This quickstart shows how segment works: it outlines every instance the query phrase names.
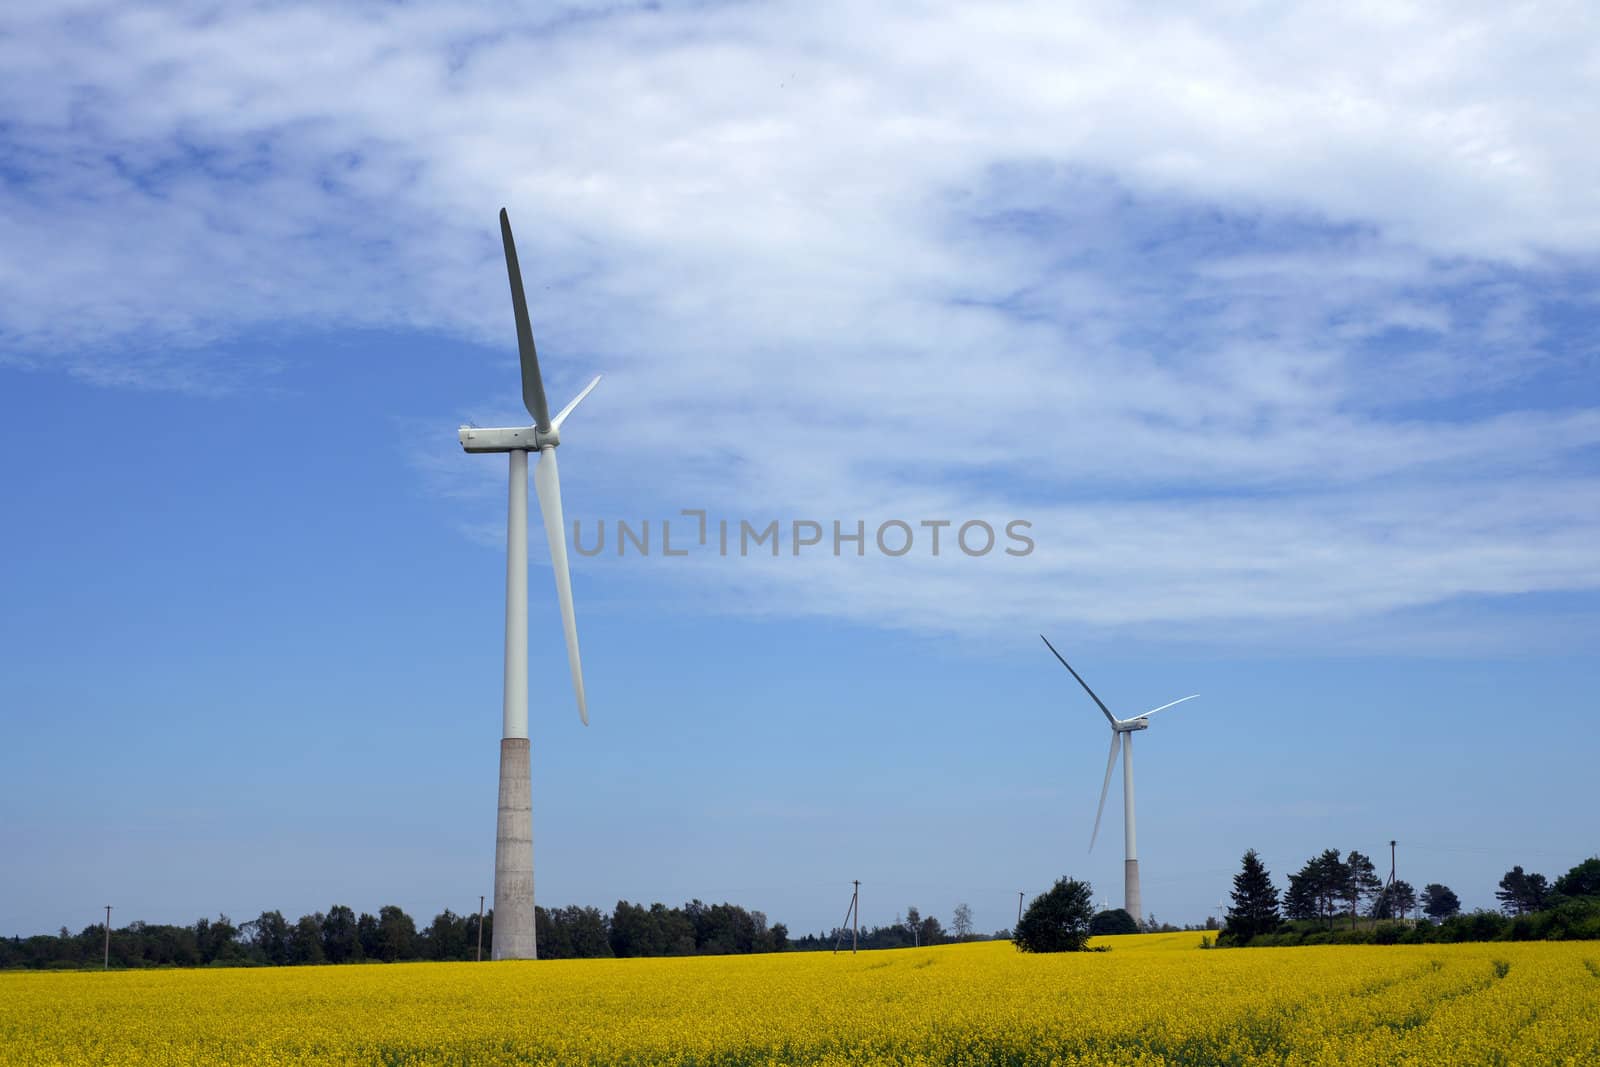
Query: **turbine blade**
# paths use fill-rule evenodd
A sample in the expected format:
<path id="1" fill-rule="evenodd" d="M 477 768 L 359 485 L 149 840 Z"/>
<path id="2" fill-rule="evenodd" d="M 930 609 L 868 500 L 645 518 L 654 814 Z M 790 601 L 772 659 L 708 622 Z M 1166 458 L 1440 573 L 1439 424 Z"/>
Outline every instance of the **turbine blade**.
<path id="1" fill-rule="evenodd" d="M 1139 718 L 1146 717 L 1155 713 L 1196 698 L 1200 695 L 1198 694 L 1193 694 L 1153 709 L 1142 714 Z"/>
<path id="2" fill-rule="evenodd" d="M 1115 726 L 1118 721 L 1104 704 L 1092 690 L 1046 638 L 1041 634 L 1041 638 L 1050 650 L 1062 664 L 1069 671 L 1095 702 L 1111 724 Z"/>
<path id="3" fill-rule="evenodd" d="M 568 416 L 578 405 L 596 386 L 600 381 L 602 376 L 596 376 L 581 392 L 554 417 L 551 428 L 558 432 Z"/>
<path id="4" fill-rule="evenodd" d="M 507 212 L 503 207 L 500 213 L 501 230 L 513 304 L 518 342 L 524 403 L 539 430 L 547 432 L 552 428 L 528 313 L 522 278 Z"/>
<path id="5" fill-rule="evenodd" d="M 555 447 L 546 447 L 541 452 L 534 474 L 535 489 L 548 540 L 562 620 L 570 669 L 580 717 L 584 724 L 588 724 L 585 694 L 571 586 L 566 536 Z"/>
<path id="6" fill-rule="evenodd" d="M 1092 852 L 1097 836 L 1112 775 L 1121 744 L 1121 732 L 1114 731 L 1109 754 L 1108 763 L 1101 793 L 1089 850 Z"/>

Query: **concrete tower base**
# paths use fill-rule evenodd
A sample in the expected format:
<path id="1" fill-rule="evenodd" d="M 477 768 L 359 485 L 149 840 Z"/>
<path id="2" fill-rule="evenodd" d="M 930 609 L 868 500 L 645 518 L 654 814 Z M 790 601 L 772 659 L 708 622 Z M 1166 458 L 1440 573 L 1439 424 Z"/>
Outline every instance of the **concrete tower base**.
<path id="1" fill-rule="evenodd" d="M 529 740 L 525 738 L 504 738 L 501 742 L 492 935 L 492 956 L 494 960 L 536 958 Z"/>
<path id="2" fill-rule="evenodd" d="M 1136 922 L 1143 922 L 1138 859 L 1125 860 L 1125 909 Z"/>

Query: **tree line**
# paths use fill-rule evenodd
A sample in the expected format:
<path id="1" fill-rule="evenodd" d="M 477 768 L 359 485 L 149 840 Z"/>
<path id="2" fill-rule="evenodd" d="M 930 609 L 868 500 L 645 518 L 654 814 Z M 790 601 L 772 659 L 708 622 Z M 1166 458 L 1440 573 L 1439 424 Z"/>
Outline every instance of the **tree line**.
<path id="1" fill-rule="evenodd" d="M 1414 943 L 1438 941 L 1600 939 L 1600 857 L 1585 860 L 1551 883 L 1543 875 L 1526 873 L 1520 865 L 1507 872 L 1495 890 L 1501 913 L 1478 911 L 1463 915 L 1458 895 L 1442 883 L 1428 883 L 1419 894 L 1410 883 L 1397 879 L 1390 885 L 1378 877 L 1373 862 L 1359 851 L 1323 850 L 1290 876 L 1282 897 L 1255 850 L 1246 851 L 1231 891 L 1232 903 L 1218 945 L 1279 945 L 1342 942 Z"/>
<path id="2" fill-rule="evenodd" d="M 339 905 L 290 921 L 279 910 L 263 911 L 257 918 L 236 924 L 226 914 L 185 926 L 134 922 L 110 932 L 109 964 L 126 968 L 162 966 L 281 966 L 367 962 L 462 961 L 478 959 L 480 935 L 478 914 L 459 915 L 446 908 L 420 929 L 412 917 L 396 905 L 383 906 L 376 915 Z M 697 899 L 680 907 L 619 901 L 610 915 L 595 907 L 534 908 L 539 958 L 615 957 L 730 954 L 782 951 L 792 947 L 784 923 L 769 924 L 765 914 L 729 903 L 707 904 Z M 0 968 L 71 968 L 103 965 L 106 949 L 106 925 L 97 922 L 74 934 L 64 927 L 57 934 L 0 939 Z M 493 909 L 482 917 L 481 944 L 485 959 L 491 950 Z"/>
<path id="3" fill-rule="evenodd" d="M 791 944 L 798 951 L 832 951 L 837 945 L 847 949 L 854 945 L 864 950 L 924 947 L 948 943 L 989 939 L 975 933 L 970 905 L 961 902 L 954 910 L 951 928 L 947 930 L 936 916 L 922 914 L 918 907 L 912 905 L 887 925 L 863 927 L 853 931 L 851 927 L 836 927 L 831 930 L 802 936 Z M 1003 939 L 1009 936 L 1009 931 L 998 931 L 993 937 Z"/>
<path id="4" fill-rule="evenodd" d="M 836 948 L 849 949 L 853 944 L 861 950 L 897 949 L 991 940 L 1007 940 L 1013 935 L 1010 929 L 1002 928 L 988 935 L 976 931 L 971 906 L 963 902 L 956 905 L 948 928 L 935 916 L 923 914 L 917 906 L 910 906 L 889 924 L 853 929 L 847 925 L 814 934 L 807 934 L 792 941 L 790 947 L 798 951 L 831 951 Z"/>
<path id="5" fill-rule="evenodd" d="M 384 906 L 374 915 L 337 905 L 290 921 L 277 909 L 236 925 L 226 914 L 185 926 L 133 922 L 111 932 L 109 957 L 111 966 L 125 968 L 172 966 L 283 966 L 369 962 L 466 961 L 478 959 L 479 916 L 444 910 L 423 928 L 399 906 Z M 729 903 L 708 904 L 696 899 L 680 907 L 619 901 L 609 914 L 593 906 L 535 907 L 536 940 L 540 959 L 710 955 L 829 950 L 852 942 L 849 927 L 792 939 L 784 923 L 769 923 L 766 914 Z M 93 924 L 74 934 L 64 927 L 56 934 L 0 939 L 0 968 L 69 968 L 102 966 L 106 945 L 104 924 Z M 950 928 L 913 906 L 889 925 L 861 928 L 858 944 L 861 949 L 899 948 L 989 939 L 974 931 L 971 907 L 964 903 L 956 906 Z M 493 909 L 483 916 L 481 946 L 486 959 L 492 943 Z M 1010 930 L 999 930 L 992 937 L 1009 939 Z"/>
<path id="6" fill-rule="evenodd" d="M 1057 951 L 1053 946 L 1060 939 L 1077 944 L 1081 937 L 1152 932 L 1216 929 L 1215 921 L 1208 919 L 1204 925 L 1178 926 L 1159 921 L 1153 914 L 1140 921 L 1121 908 L 1094 911 L 1086 896 L 1080 904 L 1078 896 L 1092 891 L 1088 884 L 1059 879 L 1054 888 L 1033 900 L 1017 929 L 1002 928 L 990 934 L 976 933 L 970 907 L 963 902 L 955 907 L 949 931 L 935 917 L 923 915 L 913 906 L 891 924 L 859 929 L 857 944 L 861 950 L 893 949 L 975 941 L 1014 941 L 1025 951 Z M 791 942 L 791 948 L 803 951 L 833 950 L 837 946 L 847 949 L 852 945 L 852 930 L 848 927 L 836 927 L 830 931 L 805 935 Z M 1072 913 L 1074 925 L 1080 912 L 1082 922 L 1067 933 L 1041 933 L 1039 923 L 1054 924 L 1060 914 Z M 1058 899 L 1063 892 L 1073 897 L 1069 906 Z"/>

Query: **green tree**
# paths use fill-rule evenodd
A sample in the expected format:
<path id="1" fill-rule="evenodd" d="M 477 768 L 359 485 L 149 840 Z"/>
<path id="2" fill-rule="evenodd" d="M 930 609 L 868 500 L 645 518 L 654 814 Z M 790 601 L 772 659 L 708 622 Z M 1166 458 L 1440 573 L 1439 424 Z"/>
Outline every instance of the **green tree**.
<path id="1" fill-rule="evenodd" d="M 1317 896 L 1320 911 L 1331 930 L 1340 903 L 1348 899 L 1351 892 L 1352 881 L 1350 867 L 1340 856 L 1338 850 L 1328 849 L 1313 861 Z"/>
<path id="2" fill-rule="evenodd" d="M 789 947 L 788 928 L 784 923 L 774 923 L 771 928 L 773 951 L 780 952 L 786 951 Z"/>
<path id="3" fill-rule="evenodd" d="M 610 921 L 605 914 L 593 907 L 569 906 L 551 909 L 536 907 L 537 934 L 540 958 L 553 959 L 608 957 L 615 955 L 610 938 Z"/>
<path id="4" fill-rule="evenodd" d="M 436 916 L 427 928 L 424 938 L 427 948 L 427 958 L 435 960 L 464 960 L 473 958 L 476 945 L 468 941 L 468 920 L 447 908 Z"/>
<path id="5" fill-rule="evenodd" d="M 1288 918 L 1295 920 L 1313 920 L 1320 919 L 1321 915 L 1315 890 L 1315 877 L 1310 863 L 1300 871 L 1289 875 L 1288 880 L 1288 888 L 1283 898 L 1283 909 Z"/>
<path id="6" fill-rule="evenodd" d="M 614 910 L 610 925 L 610 943 L 613 955 L 619 957 L 657 956 L 665 954 L 658 923 L 654 920 L 648 908 L 619 899 Z"/>
<path id="7" fill-rule="evenodd" d="M 1403 918 L 1415 908 L 1417 903 L 1417 895 L 1415 889 L 1406 881 L 1397 879 L 1393 885 L 1383 887 L 1372 903 L 1370 914 L 1375 919 L 1392 919 Z"/>
<path id="8" fill-rule="evenodd" d="M 1308 861 L 1300 871 L 1290 876 L 1290 888 L 1285 900 L 1290 917 L 1300 919 L 1318 919 L 1326 922 L 1331 931 L 1339 905 L 1350 897 L 1352 882 L 1351 869 L 1341 858 L 1337 850 L 1329 849 Z"/>
<path id="9" fill-rule="evenodd" d="M 1100 911 L 1093 916 L 1090 923 L 1090 936 L 1116 935 L 1133 934 L 1139 932 L 1139 925 L 1125 909 L 1117 908 Z"/>
<path id="10" fill-rule="evenodd" d="M 360 958 L 380 960 L 382 951 L 378 918 L 370 913 L 361 912 L 356 922 L 357 940 L 360 947 Z"/>
<path id="11" fill-rule="evenodd" d="M 347 905 L 336 905 L 322 918 L 322 952 L 328 962 L 337 964 L 361 958 L 361 948 L 358 938 L 356 915 Z"/>
<path id="12" fill-rule="evenodd" d="M 658 901 L 650 906 L 650 916 L 657 929 L 661 946 L 660 955 L 678 956 L 695 954 L 696 948 L 696 930 L 685 909 L 669 908 Z"/>
<path id="13" fill-rule="evenodd" d="M 1503 910 L 1509 914 L 1519 914 L 1523 911 L 1522 903 L 1526 897 L 1526 875 L 1521 866 L 1517 865 L 1503 875 L 1498 884 L 1495 895 Z"/>
<path id="14" fill-rule="evenodd" d="M 907 908 L 904 924 L 906 930 L 914 946 L 920 943 L 920 935 L 922 924 L 922 918 L 918 908 L 912 906 Z"/>
<path id="15" fill-rule="evenodd" d="M 389 905 L 381 907 L 378 917 L 378 928 L 379 958 L 387 962 L 414 959 L 416 955 L 416 930 L 414 920 L 398 906 Z"/>
<path id="16" fill-rule="evenodd" d="M 1591 857 L 1577 865 L 1568 872 L 1556 879 L 1553 887 L 1556 892 L 1567 898 L 1596 896 L 1600 896 L 1600 857 Z"/>
<path id="17" fill-rule="evenodd" d="M 1278 891 L 1272 882 L 1270 875 L 1253 848 L 1244 853 L 1240 872 L 1234 876 L 1231 894 L 1232 905 L 1227 914 L 1224 932 L 1232 943 L 1245 944 L 1259 934 L 1272 932 L 1281 922 Z"/>
<path id="18" fill-rule="evenodd" d="M 1372 860 L 1359 851 L 1351 850 L 1344 861 L 1345 877 L 1338 889 L 1338 894 L 1347 907 L 1353 930 L 1355 926 L 1359 907 L 1365 901 L 1375 901 L 1383 889 L 1383 881 L 1378 877 Z"/>
<path id="19" fill-rule="evenodd" d="M 572 953 L 575 958 L 611 957 L 612 953 L 609 940 L 608 918 L 596 908 L 571 906 L 559 910 L 562 920 L 567 929 Z"/>
<path id="20" fill-rule="evenodd" d="M 1505 874 L 1500 881 L 1495 894 L 1506 914 L 1517 915 L 1540 910 L 1544 907 L 1549 890 L 1548 880 L 1541 874 L 1524 872 L 1518 864 Z"/>
<path id="21" fill-rule="evenodd" d="M 1456 894 L 1445 885 L 1438 883 L 1430 883 L 1423 890 L 1423 910 L 1427 916 L 1437 922 L 1458 914 L 1460 910 L 1460 901 Z"/>
<path id="22" fill-rule="evenodd" d="M 255 922 L 251 934 L 251 943 L 266 963 L 273 965 L 284 965 L 291 961 L 290 940 L 291 930 L 282 913 L 276 910 L 262 912 Z"/>
<path id="23" fill-rule="evenodd" d="M 315 914 L 302 916 L 298 919 L 290 934 L 290 950 L 291 962 L 298 964 L 319 964 L 325 962 L 326 957 L 323 947 L 323 927 L 325 918 L 320 912 Z"/>
<path id="24" fill-rule="evenodd" d="M 1026 952 L 1048 952 L 1081 951 L 1085 949 L 1093 916 L 1092 889 L 1088 883 L 1068 878 L 1057 879 L 1053 887 L 1030 903 L 1013 936 L 1013 942 L 1017 949 Z"/>
<path id="25" fill-rule="evenodd" d="M 559 909 L 548 909 L 541 905 L 535 905 L 535 939 L 539 958 L 547 960 L 569 959 L 574 958 L 570 938 L 570 932 L 560 918 Z"/>
<path id="26" fill-rule="evenodd" d="M 766 914 L 758 910 L 752 910 L 748 913 L 753 928 L 752 952 L 763 953 L 774 951 L 775 940 L 773 931 L 769 926 Z"/>
<path id="27" fill-rule="evenodd" d="M 889 931 L 875 930 L 865 938 L 870 942 L 882 941 L 887 937 L 891 948 L 900 943 L 924 947 L 941 943 L 947 938 L 942 925 L 936 917 L 922 915 L 917 907 L 908 907 L 904 921 Z M 904 931 L 902 935 L 893 931 Z M 883 947 L 875 943 L 872 947 Z"/>
<path id="28" fill-rule="evenodd" d="M 237 956 L 237 945 L 235 941 L 237 930 L 227 915 L 223 914 L 214 922 L 201 917 L 194 926 L 196 947 L 199 953 L 201 963 L 209 963 L 219 960 L 226 960 Z"/>
<path id="29" fill-rule="evenodd" d="M 970 906 L 965 903 L 958 903 L 954 910 L 952 918 L 952 927 L 955 939 L 959 941 L 964 941 L 970 938 L 973 932 L 973 920 Z"/>

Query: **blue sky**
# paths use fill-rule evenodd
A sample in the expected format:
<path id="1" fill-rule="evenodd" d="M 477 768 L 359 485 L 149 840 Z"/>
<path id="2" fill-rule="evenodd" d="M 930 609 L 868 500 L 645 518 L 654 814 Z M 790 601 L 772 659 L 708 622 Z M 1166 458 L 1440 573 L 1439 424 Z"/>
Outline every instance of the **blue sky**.
<path id="1" fill-rule="evenodd" d="M 1146 908 L 1177 922 L 1208 915 L 1248 846 L 1280 877 L 1325 846 L 1379 853 L 1399 838 L 1402 878 L 1445 881 L 1476 906 L 1514 862 L 1553 875 L 1600 849 L 1586 783 L 1595 757 L 1600 496 L 1593 16 L 1577 8 L 1532 22 L 1489 5 L 1311 13 L 1044 5 L 874 15 L 819 4 L 447 9 L 394 6 L 130 7 L 15 5 L 0 21 L 0 423 L 7 507 L 0 533 L 0 727 L 8 757 L 0 785 L 0 934 L 87 925 L 105 902 L 151 922 L 398 903 L 422 918 L 490 892 L 503 613 L 504 460 L 460 453 L 455 426 L 523 422 L 495 211 L 511 210 L 553 403 L 608 375 L 567 426 L 561 457 L 568 519 L 660 522 L 693 508 L 736 521 L 1029 520 L 1030 556 L 578 558 L 574 578 L 593 726 L 574 715 L 542 534 L 530 536 L 536 875 L 545 904 L 730 898 L 804 930 L 836 923 L 859 876 L 866 922 L 968 902 L 985 930 L 1010 924 L 1017 894 L 1073 873 L 1120 897 L 1120 809 L 1085 853 L 1108 738 L 1097 712 L 1037 641 L 1043 629 L 1118 712 L 1201 692 L 1138 737 L 1139 826 Z"/>

